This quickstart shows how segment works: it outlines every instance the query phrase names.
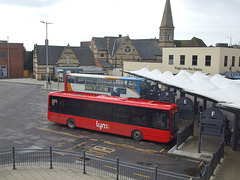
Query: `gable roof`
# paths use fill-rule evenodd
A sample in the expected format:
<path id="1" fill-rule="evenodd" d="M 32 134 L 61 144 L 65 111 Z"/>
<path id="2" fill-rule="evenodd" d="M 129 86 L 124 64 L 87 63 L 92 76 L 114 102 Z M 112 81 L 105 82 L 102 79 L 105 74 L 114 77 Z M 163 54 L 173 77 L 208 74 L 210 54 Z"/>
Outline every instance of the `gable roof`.
<path id="1" fill-rule="evenodd" d="M 140 40 L 132 40 L 133 43 L 137 51 L 142 59 L 144 60 L 148 59 L 149 60 L 155 60 L 156 58 L 156 56 L 161 56 L 162 54 L 162 52 L 159 46 L 158 41 L 157 43 L 154 39 L 150 40 L 152 39 L 144 39 Z"/>
<path id="2" fill-rule="evenodd" d="M 78 60 L 80 64 L 80 66 L 92 66 L 94 65 L 95 67 L 95 62 L 93 53 L 89 47 L 72 47 L 72 49 Z"/>
<path id="3" fill-rule="evenodd" d="M 89 65 L 95 66 L 95 63 L 94 56 L 90 48 L 86 47 L 69 47 L 72 49 L 80 64 L 84 66 Z M 51 65 L 56 65 L 57 62 L 60 58 L 66 46 L 48 46 L 48 56 L 49 54 L 48 60 L 48 64 Z M 46 46 L 44 45 L 36 45 L 37 51 L 37 60 L 39 65 L 46 65 Z"/>
<path id="4" fill-rule="evenodd" d="M 65 48 L 65 46 L 48 46 L 48 64 L 51 65 L 56 65 L 56 63 L 59 59 L 60 58 L 62 53 Z M 37 60 L 39 65 L 46 65 L 46 46 L 44 45 L 37 45 Z"/>
<path id="5" fill-rule="evenodd" d="M 95 42 L 95 44 L 98 50 L 103 51 L 109 50 L 107 48 L 107 44 L 108 38 L 109 38 L 110 42 L 110 47 L 109 51 L 111 51 L 108 53 L 112 54 L 113 49 L 116 38 L 117 39 L 122 38 L 120 37 L 107 37 L 102 38 L 98 37 L 93 37 L 93 39 Z"/>

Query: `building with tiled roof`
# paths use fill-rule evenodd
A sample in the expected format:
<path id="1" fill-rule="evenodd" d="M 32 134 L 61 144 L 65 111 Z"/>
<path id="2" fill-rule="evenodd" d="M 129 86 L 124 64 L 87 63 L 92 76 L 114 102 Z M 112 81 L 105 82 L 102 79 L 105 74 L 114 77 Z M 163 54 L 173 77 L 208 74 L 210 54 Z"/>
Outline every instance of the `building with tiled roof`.
<path id="1" fill-rule="evenodd" d="M 158 63 L 162 63 L 162 52 L 163 48 L 168 47 L 206 47 L 206 44 L 202 40 L 195 37 L 190 40 L 174 40 L 174 28 L 170 0 L 166 0 L 165 6 L 161 23 L 159 29 L 159 39 L 132 39 L 128 36 L 124 36 L 120 35 L 117 37 L 108 37 L 110 36 L 102 37 L 93 37 L 90 43 L 90 48 L 93 52 L 95 60 L 97 66 L 102 67 L 110 74 L 117 74 L 112 72 L 117 69 L 121 69 L 124 62 L 138 62 L 151 63 L 155 62 Z"/>
<path id="2" fill-rule="evenodd" d="M 96 67 L 95 63 L 94 56 L 90 48 L 88 47 L 72 47 L 69 45 L 65 46 L 48 46 L 48 55 L 49 53 L 48 62 L 49 74 L 53 77 L 55 73 L 54 70 L 55 67 L 69 67 L 69 69 L 73 68 L 82 67 Z M 46 77 L 47 72 L 46 59 L 46 46 L 44 45 L 36 45 L 34 46 L 33 57 L 33 75 L 34 73 L 36 79 L 40 80 L 44 80 Z"/>

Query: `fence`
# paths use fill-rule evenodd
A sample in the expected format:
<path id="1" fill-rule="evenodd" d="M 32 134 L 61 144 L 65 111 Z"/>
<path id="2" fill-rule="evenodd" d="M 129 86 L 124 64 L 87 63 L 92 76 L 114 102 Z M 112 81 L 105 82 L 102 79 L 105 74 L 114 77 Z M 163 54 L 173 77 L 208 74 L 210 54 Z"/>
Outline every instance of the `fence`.
<path id="1" fill-rule="evenodd" d="M 206 180 L 210 179 L 211 176 L 214 175 L 214 171 L 221 159 L 222 158 L 224 157 L 224 142 L 221 142 L 219 147 L 217 151 L 214 153 L 213 154 L 213 155 L 209 163 L 206 165 L 204 170 L 202 174 L 201 173 L 201 178 L 202 180 Z"/>
<path id="2" fill-rule="evenodd" d="M 186 128 L 179 133 L 178 131 L 177 138 L 176 150 L 178 150 L 179 146 L 188 139 L 188 137 L 192 136 L 193 135 L 194 123 L 192 122 L 189 126 L 185 127 Z"/>
<path id="3" fill-rule="evenodd" d="M 131 180 L 135 179 L 140 180 L 144 180 L 148 179 L 155 180 L 184 180 L 189 179 L 196 180 L 201 177 L 193 177 L 182 174 L 161 170 L 160 171 L 156 165 L 155 168 L 144 167 L 137 165 L 128 163 L 120 161 L 118 157 L 116 160 L 88 155 L 84 151 L 79 153 L 59 150 L 50 148 L 48 149 L 26 149 L 16 150 L 13 146 L 12 150 L 0 151 L 0 167 L 12 167 L 13 170 L 17 168 L 17 166 L 27 166 L 46 165 L 51 169 L 55 166 L 64 167 L 74 169 L 82 170 L 85 175 L 88 172 L 92 172 L 100 174 L 111 177 L 114 179 Z"/>

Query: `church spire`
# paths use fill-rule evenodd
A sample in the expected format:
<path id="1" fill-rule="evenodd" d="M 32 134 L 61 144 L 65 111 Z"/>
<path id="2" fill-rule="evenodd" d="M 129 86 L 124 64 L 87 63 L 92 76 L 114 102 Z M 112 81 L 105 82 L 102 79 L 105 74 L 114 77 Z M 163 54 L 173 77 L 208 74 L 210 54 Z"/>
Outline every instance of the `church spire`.
<path id="1" fill-rule="evenodd" d="M 164 47 L 173 47 L 174 45 L 174 28 L 173 24 L 172 13 L 171 9 L 170 0 L 166 0 L 166 2 L 163 15 L 161 24 L 160 28 L 159 41 L 159 45 L 161 48 Z"/>

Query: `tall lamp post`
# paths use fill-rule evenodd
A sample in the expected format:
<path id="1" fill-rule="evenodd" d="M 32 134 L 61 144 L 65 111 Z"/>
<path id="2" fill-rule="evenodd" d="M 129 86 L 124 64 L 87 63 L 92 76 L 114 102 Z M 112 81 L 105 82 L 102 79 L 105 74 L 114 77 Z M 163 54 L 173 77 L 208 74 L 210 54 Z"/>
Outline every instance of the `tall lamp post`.
<path id="1" fill-rule="evenodd" d="M 48 27 L 47 29 L 49 23 L 50 24 L 54 24 L 52 23 L 41 21 L 39 22 L 46 24 L 46 38 L 45 42 L 46 50 L 46 58 L 47 72 L 47 77 L 46 88 L 48 88 L 49 80 L 48 82 L 49 78 L 48 75 L 49 77 L 48 73 L 49 75 L 48 59 Z"/>

